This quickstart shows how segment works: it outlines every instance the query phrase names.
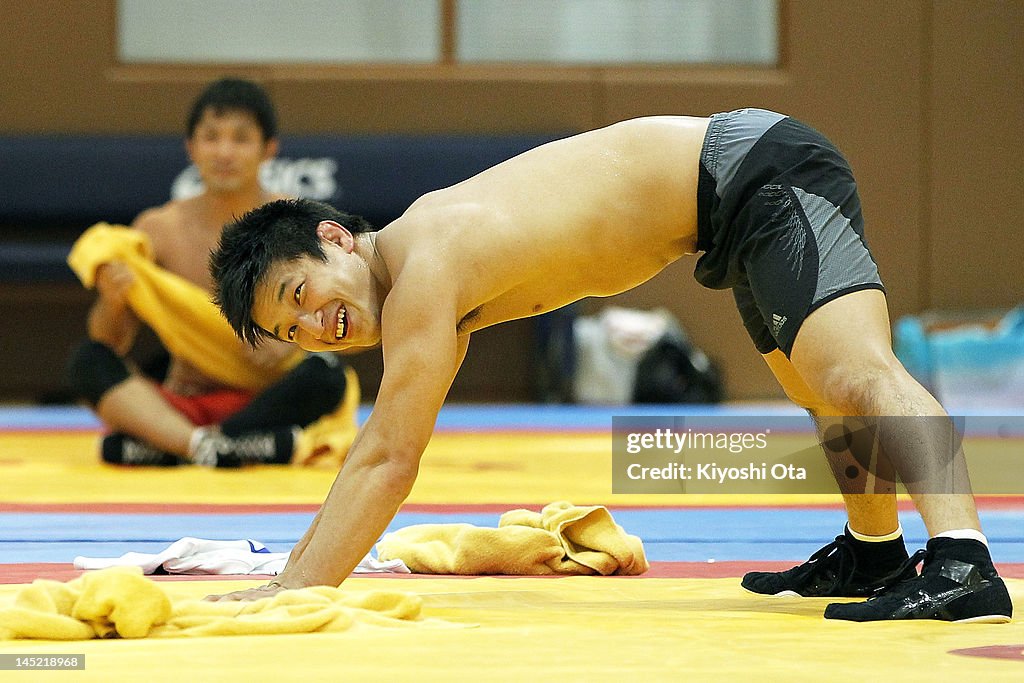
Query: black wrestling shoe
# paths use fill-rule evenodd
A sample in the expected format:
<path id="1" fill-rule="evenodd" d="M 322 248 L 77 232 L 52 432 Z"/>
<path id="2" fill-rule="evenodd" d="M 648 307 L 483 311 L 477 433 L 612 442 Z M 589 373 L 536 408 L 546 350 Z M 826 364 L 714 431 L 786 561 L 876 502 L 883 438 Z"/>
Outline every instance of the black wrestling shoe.
<path id="1" fill-rule="evenodd" d="M 924 560 L 921 575 L 896 584 L 864 602 L 828 604 L 824 613 L 825 618 L 860 622 L 911 619 L 931 619 L 965 623 L 1008 623 L 1012 616 L 1012 603 L 1004 583 L 998 575 L 984 544 L 968 539 L 932 538 L 927 545 L 927 549 L 918 551 L 904 564 L 912 568 Z"/>
<path id="2" fill-rule="evenodd" d="M 250 432 L 234 437 L 228 437 L 215 428 L 207 428 L 198 438 L 192 454 L 193 460 L 198 465 L 220 468 L 235 468 L 252 464 L 287 464 L 293 455 L 295 438 L 294 431 L 290 428 L 261 432 Z"/>
<path id="3" fill-rule="evenodd" d="M 892 576 L 895 570 L 900 569 L 908 557 L 902 538 L 876 543 L 858 541 L 846 532 L 816 552 L 803 564 L 783 572 L 751 572 L 744 575 L 740 585 L 748 591 L 763 595 L 805 597 L 865 597 L 875 594 L 895 580 Z M 901 580 L 916 575 L 915 567 L 911 567 L 899 575 Z"/>
<path id="4" fill-rule="evenodd" d="M 182 461 L 178 456 L 162 451 L 147 443 L 119 433 L 114 433 L 103 438 L 101 446 L 101 457 L 103 461 L 112 464 L 131 466 L 146 466 L 169 467 L 181 465 Z"/>

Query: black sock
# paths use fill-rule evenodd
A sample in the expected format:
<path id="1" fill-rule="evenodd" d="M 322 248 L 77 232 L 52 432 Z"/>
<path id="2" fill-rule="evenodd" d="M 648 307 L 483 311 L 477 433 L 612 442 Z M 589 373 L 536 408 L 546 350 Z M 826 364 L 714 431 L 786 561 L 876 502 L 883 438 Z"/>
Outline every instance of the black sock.
<path id="1" fill-rule="evenodd" d="M 927 546 L 936 558 L 950 558 L 978 566 L 983 575 L 987 577 L 996 573 L 989 549 L 985 544 L 973 539 L 957 539 L 945 537 L 937 537 L 929 540 Z"/>
<path id="2" fill-rule="evenodd" d="M 896 571 L 909 557 L 902 534 L 894 540 L 873 542 L 860 540 L 854 537 L 847 527 L 846 536 L 854 552 L 857 562 L 855 576 L 870 579 L 878 579 L 886 577 Z"/>

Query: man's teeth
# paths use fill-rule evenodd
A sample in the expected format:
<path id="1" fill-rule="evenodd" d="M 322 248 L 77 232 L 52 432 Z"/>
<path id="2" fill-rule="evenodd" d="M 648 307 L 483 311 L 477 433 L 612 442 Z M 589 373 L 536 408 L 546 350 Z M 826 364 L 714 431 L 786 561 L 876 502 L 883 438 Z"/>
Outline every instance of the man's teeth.
<path id="1" fill-rule="evenodd" d="M 341 307 L 337 318 L 336 339 L 342 339 L 344 335 L 346 326 L 346 309 L 343 307 Z"/>

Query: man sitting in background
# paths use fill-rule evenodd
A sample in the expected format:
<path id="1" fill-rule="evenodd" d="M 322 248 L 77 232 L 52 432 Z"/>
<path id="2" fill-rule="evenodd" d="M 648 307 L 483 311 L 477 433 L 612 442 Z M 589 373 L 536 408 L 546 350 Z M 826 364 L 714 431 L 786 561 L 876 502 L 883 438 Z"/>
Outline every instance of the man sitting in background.
<path id="1" fill-rule="evenodd" d="M 89 273 L 78 273 L 86 284 L 94 284 L 99 295 L 88 316 L 88 339 L 74 354 L 70 364 L 70 380 L 77 393 L 91 404 L 111 433 L 103 439 L 101 450 L 104 461 L 126 465 L 175 465 L 190 462 L 214 466 L 235 466 L 247 463 L 287 463 L 293 458 L 299 429 L 336 410 L 346 392 L 346 366 L 336 354 L 298 354 L 285 343 L 269 344 L 255 350 L 232 339 L 242 357 L 243 376 L 234 382 L 212 376 L 197 365 L 197 347 L 172 355 L 164 382 L 159 385 L 136 370 L 126 361 L 143 323 L 127 299 L 137 277 L 122 259 L 90 255 Z M 282 197 L 263 189 L 259 176 L 261 164 L 275 155 L 278 148 L 275 111 L 263 88 L 244 80 L 222 79 L 210 85 L 194 102 L 187 123 L 186 149 L 205 186 L 196 197 L 178 200 L 141 212 L 132 226 L 158 266 L 210 293 L 213 285 L 206 263 L 225 223 L 268 201 Z M 167 322 L 186 330 L 194 326 L 204 307 L 214 308 L 206 296 L 195 301 L 194 316 Z M 85 233 L 75 250 L 88 251 L 87 238 L 96 236 Z"/>

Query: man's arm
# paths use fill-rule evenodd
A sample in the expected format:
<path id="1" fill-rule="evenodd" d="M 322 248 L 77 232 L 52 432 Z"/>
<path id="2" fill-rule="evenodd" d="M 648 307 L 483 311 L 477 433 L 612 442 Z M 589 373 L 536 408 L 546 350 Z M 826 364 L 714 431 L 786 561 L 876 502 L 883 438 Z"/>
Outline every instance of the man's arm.
<path id="1" fill-rule="evenodd" d="M 117 261 L 100 264 L 96 271 L 95 288 L 98 296 L 89 313 L 87 320 L 87 334 L 91 340 L 100 342 L 111 348 L 120 356 L 125 356 L 131 349 L 143 324 L 129 306 L 126 295 L 134 280 L 134 275 L 124 263 Z M 133 222 L 131 227 L 147 235 L 155 248 L 154 234 L 158 233 L 166 218 L 162 209 L 152 208 L 144 210 Z"/>
<path id="2" fill-rule="evenodd" d="M 298 561 L 308 544 L 310 539 L 318 525 L 320 520 L 322 508 L 314 518 L 310 526 L 300 540 L 293 548 L 290 554 L 284 571 L 286 572 Z M 469 335 L 459 337 L 457 350 L 458 354 L 456 366 L 456 372 L 461 365 L 468 349 Z M 359 440 L 358 436 L 354 441 L 352 449 L 354 449 Z"/>
<path id="3" fill-rule="evenodd" d="M 257 599 L 281 588 L 299 588 L 314 585 L 340 585 L 380 537 L 411 490 L 418 472 L 419 460 L 431 436 L 437 416 L 465 353 L 469 338 L 456 336 L 457 315 L 453 296 L 446 303 L 444 295 L 425 303 L 423 293 L 437 291 L 437 287 L 426 284 L 414 285 L 408 281 L 391 290 L 382 318 L 385 371 L 374 409 L 356 439 L 345 462 L 314 522 L 291 554 L 287 568 L 272 583 L 272 587 L 231 593 L 219 599 Z"/>
<path id="4" fill-rule="evenodd" d="M 137 336 L 141 323 L 127 303 L 127 291 L 133 281 L 133 275 L 123 263 L 113 262 L 99 266 L 96 276 L 97 299 L 90 310 L 87 320 L 87 332 L 90 339 L 107 345 L 119 355 L 124 356 L 129 352 Z"/>

